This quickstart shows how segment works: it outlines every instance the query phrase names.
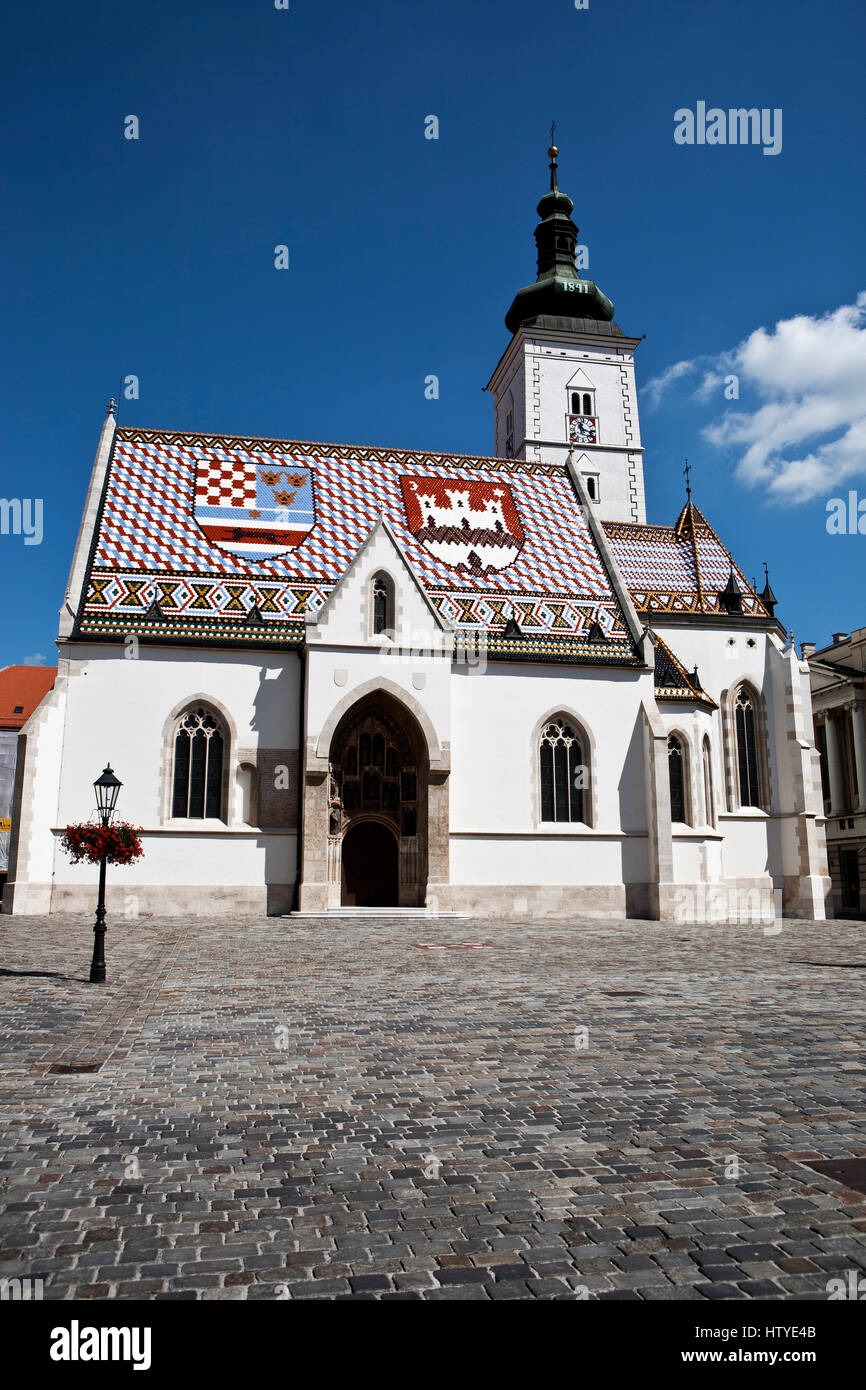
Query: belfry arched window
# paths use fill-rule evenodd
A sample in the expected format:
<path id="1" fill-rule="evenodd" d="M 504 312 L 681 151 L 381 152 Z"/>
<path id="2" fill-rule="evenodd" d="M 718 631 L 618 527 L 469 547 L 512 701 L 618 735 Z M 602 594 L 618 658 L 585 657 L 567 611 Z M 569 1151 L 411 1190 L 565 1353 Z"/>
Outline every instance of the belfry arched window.
<path id="1" fill-rule="evenodd" d="M 379 571 L 373 578 L 371 584 L 372 614 L 372 631 L 374 635 L 388 634 L 393 633 L 395 628 L 394 607 L 394 585 L 389 575 Z"/>
<path id="2" fill-rule="evenodd" d="M 223 817 L 223 769 L 225 740 L 223 728 L 218 719 L 204 706 L 186 711 L 180 717 L 175 731 L 172 791 L 172 816 L 176 818 L 198 819 Z"/>
<path id="3" fill-rule="evenodd" d="M 683 739 L 678 734 L 671 734 L 668 739 L 668 765 L 671 812 L 671 820 L 675 823 L 690 823 L 689 808 L 689 794 L 687 753 Z"/>
<path id="4" fill-rule="evenodd" d="M 571 394 L 571 414 L 578 415 L 594 416 L 595 412 L 594 407 L 594 392 L 582 391 L 573 391 Z"/>
<path id="5" fill-rule="evenodd" d="M 583 739 L 567 716 L 560 716 L 547 722 L 541 731 L 539 751 L 541 822 L 587 822 L 588 770 Z"/>
<path id="6" fill-rule="evenodd" d="M 762 804 L 758 739 L 757 700 L 747 687 L 740 687 L 734 698 L 734 727 L 736 746 L 737 786 L 740 806 L 758 807 Z"/>

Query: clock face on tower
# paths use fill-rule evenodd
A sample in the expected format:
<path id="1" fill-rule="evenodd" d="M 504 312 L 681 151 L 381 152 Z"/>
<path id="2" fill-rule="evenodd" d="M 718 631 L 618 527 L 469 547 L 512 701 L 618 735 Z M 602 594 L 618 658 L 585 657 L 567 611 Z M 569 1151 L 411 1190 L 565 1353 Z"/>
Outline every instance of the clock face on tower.
<path id="1" fill-rule="evenodd" d="M 594 417 L 583 415 L 568 415 L 567 419 L 568 439 L 570 443 L 589 444 L 597 443 L 597 421 Z"/>

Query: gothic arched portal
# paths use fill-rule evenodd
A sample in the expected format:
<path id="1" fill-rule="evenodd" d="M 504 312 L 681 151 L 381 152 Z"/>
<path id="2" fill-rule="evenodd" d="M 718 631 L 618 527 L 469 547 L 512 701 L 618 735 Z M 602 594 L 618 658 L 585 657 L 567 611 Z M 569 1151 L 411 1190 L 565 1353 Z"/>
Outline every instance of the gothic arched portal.
<path id="1" fill-rule="evenodd" d="M 427 872 L 427 794 L 429 767 L 425 740 L 412 715 L 385 692 L 378 691 L 362 699 L 345 714 L 335 730 L 329 751 L 328 838 L 329 876 L 340 882 L 340 901 L 343 906 L 417 906 L 425 903 Z"/>

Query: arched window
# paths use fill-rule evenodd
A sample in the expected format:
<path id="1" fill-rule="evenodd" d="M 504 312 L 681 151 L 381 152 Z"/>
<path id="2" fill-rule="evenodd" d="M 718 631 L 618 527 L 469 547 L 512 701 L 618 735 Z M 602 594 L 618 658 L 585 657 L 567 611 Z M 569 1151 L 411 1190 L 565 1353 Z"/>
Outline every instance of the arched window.
<path id="1" fill-rule="evenodd" d="M 223 818 L 223 772 L 224 738 L 222 727 L 213 714 L 203 707 L 183 713 L 178 722 L 174 743 L 172 814 L 174 818 Z"/>
<path id="2" fill-rule="evenodd" d="M 760 783 L 756 701 L 754 695 L 745 687 L 739 687 L 734 700 L 734 718 L 736 749 L 736 765 L 739 802 L 740 806 L 760 807 L 762 803 Z"/>
<path id="3" fill-rule="evenodd" d="M 571 394 L 571 414 L 578 415 L 594 416 L 594 392 L 585 392 L 573 391 Z"/>
<path id="4" fill-rule="evenodd" d="M 372 630 L 374 635 L 393 633 L 395 628 L 394 613 L 394 584 L 388 575 L 381 572 L 372 577 Z"/>
<path id="5" fill-rule="evenodd" d="M 679 735 L 671 734 L 668 739 L 668 763 L 671 810 L 671 820 L 675 823 L 691 823 L 688 811 L 688 788 L 687 755 L 683 741 Z"/>
<path id="6" fill-rule="evenodd" d="M 716 825 L 712 770 L 709 738 L 705 735 L 703 740 L 702 751 L 705 815 L 707 825 L 712 826 Z"/>
<path id="7" fill-rule="evenodd" d="M 585 807 L 588 773 L 582 742 L 575 730 L 565 717 L 557 717 L 545 724 L 541 734 L 539 752 L 540 765 L 541 821 L 546 822 L 577 822 L 588 823 Z"/>
<path id="8" fill-rule="evenodd" d="M 506 404 L 505 425 L 505 457 L 512 457 L 514 453 L 514 409 L 512 397 L 510 393 Z"/>
<path id="9" fill-rule="evenodd" d="M 238 768 L 236 776 L 240 803 L 239 808 L 240 820 L 245 824 L 253 826 L 258 825 L 258 792 L 259 788 L 258 769 L 252 763 L 241 763 Z"/>

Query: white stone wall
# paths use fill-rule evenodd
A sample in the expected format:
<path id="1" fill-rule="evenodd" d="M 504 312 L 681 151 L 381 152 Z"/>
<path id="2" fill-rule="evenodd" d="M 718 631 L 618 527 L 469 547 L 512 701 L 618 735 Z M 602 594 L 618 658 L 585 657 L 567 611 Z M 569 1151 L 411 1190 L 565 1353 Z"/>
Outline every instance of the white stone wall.
<path id="1" fill-rule="evenodd" d="M 597 446 L 574 446 L 574 457 L 582 473 L 599 475 L 598 513 L 603 520 L 646 521 L 646 513 L 633 340 L 519 329 L 489 385 L 494 397 L 495 434 L 494 447 L 497 456 L 505 455 L 505 420 L 510 396 L 515 400 L 514 443 L 515 456 L 564 464 L 569 448 L 566 417 L 570 412 L 570 384 L 581 374 L 573 389 L 594 389 L 599 438 Z"/>
<path id="2" fill-rule="evenodd" d="M 295 877 L 297 826 L 297 770 L 286 792 L 285 825 L 261 829 L 242 822 L 243 794 L 236 774 L 239 762 L 260 748 L 297 755 L 299 724 L 299 662 L 295 655 L 139 645 L 137 659 L 125 659 L 123 646 L 70 645 L 53 701 L 50 696 L 28 727 L 28 827 L 23 826 L 14 890 L 14 911 L 82 910 L 93 901 L 94 867 L 71 865 L 59 847 L 59 833 L 68 822 L 90 819 L 95 808 L 92 784 L 108 760 L 123 783 L 116 815 L 143 828 L 145 855 L 138 863 L 109 871 L 110 905 L 134 911 L 182 912 L 242 907 L 255 912 L 281 904 L 287 910 Z M 226 773 L 225 820 L 177 821 L 169 814 L 174 715 L 200 702 L 210 705 L 222 720 L 227 736 L 224 754 Z"/>
<path id="3" fill-rule="evenodd" d="M 0 817 L 5 818 L 12 817 L 12 802 L 18 743 L 18 730 L 0 730 Z M 0 829 L 0 873 L 6 872 L 10 832 Z"/>

